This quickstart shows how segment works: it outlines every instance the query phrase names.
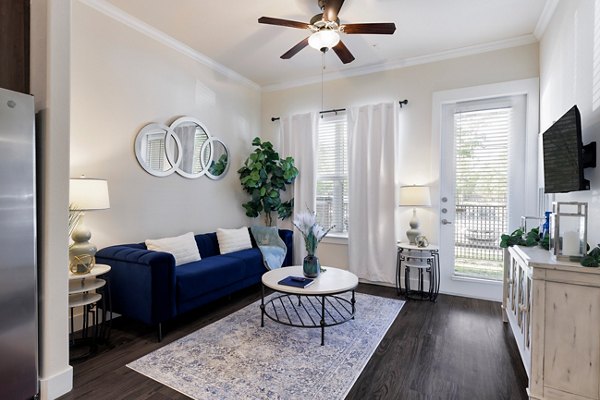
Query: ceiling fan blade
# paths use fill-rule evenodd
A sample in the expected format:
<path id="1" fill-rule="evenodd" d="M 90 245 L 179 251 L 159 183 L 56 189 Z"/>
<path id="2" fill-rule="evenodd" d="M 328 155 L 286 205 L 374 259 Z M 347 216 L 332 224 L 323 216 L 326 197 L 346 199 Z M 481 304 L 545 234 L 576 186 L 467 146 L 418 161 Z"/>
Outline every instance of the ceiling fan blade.
<path id="1" fill-rule="evenodd" d="M 309 24 L 297 21 L 283 19 L 267 17 L 262 17 L 258 19 L 258 23 L 267 24 L 288 27 L 302 29 L 309 29 Z"/>
<path id="2" fill-rule="evenodd" d="M 297 44 L 281 56 L 280 58 L 285 59 L 289 59 L 292 57 L 308 45 L 308 37 L 303 40 Z"/>
<path id="3" fill-rule="evenodd" d="M 346 24 L 342 26 L 342 32 L 349 34 L 392 34 L 396 31 L 396 27 L 394 23 L 357 23 L 355 24 Z"/>
<path id="4" fill-rule="evenodd" d="M 325 4 L 323 10 L 323 20 L 335 22 L 338 18 L 338 14 L 345 0 L 325 0 L 324 2 Z"/>
<path id="5" fill-rule="evenodd" d="M 355 58 L 341 40 L 337 45 L 333 47 L 334 52 L 335 52 L 342 62 L 345 64 L 349 63 L 355 60 Z"/>

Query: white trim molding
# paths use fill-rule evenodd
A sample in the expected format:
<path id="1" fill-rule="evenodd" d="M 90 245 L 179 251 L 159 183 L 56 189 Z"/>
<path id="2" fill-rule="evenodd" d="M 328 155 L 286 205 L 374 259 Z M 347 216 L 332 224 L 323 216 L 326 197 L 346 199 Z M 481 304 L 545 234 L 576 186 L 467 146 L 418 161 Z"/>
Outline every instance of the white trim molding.
<path id="1" fill-rule="evenodd" d="M 241 83 L 255 89 L 261 89 L 258 84 L 219 63 L 211 58 L 195 50 L 189 46 L 179 41 L 156 28 L 136 18 L 105 0 L 78 0 L 82 3 L 131 28 L 192 59 L 206 66 L 230 79 Z"/>
<path id="2" fill-rule="evenodd" d="M 62 371 L 50 377 L 40 378 L 40 400 L 53 400 L 71 391 L 73 387 L 73 369 L 70 365 Z"/>
<path id="3" fill-rule="evenodd" d="M 534 36 L 540 41 L 550 21 L 555 12 L 559 2 L 558 0 L 547 0 L 541 13 L 534 30 Z"/>

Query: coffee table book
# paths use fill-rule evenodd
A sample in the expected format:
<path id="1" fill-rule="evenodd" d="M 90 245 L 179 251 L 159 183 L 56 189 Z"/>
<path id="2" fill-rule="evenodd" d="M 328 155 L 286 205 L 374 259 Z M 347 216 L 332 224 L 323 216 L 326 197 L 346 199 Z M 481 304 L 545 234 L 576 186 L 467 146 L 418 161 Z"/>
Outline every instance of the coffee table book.
<path id="1" fill-rule="evenodd" d="M 278 284 L 283 285 L 301 288 L 305 288 L 314 283 L 314 279 L 304 277 L 296 276 L 289 276 L 279 281 Z"/>

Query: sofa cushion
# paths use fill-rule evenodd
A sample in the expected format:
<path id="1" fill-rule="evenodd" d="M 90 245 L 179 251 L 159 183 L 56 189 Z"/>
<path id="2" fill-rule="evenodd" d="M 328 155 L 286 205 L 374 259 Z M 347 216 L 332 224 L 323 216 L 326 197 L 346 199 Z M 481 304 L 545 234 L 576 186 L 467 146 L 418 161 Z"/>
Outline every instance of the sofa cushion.
<path id="1" fill-rule="evenodd" d="M 185 301 L 193 298 L 230 285 L 243 279 L 245 275 L 245 263 L 241 262 L 238 258 L 234 258 L 225 256 L 216 256 L 212 257 L 204 258 L 202 260 L 177 267 L 175 272 L 176 276 L 177 297 L 179 301 Z"/>
<path id="2" fill-rule="evenodd" d="M 159 239 L 149 239 L 145 241 L 148 250 L 171 253 L 174 257 L 176 266 L 200 260 L 200 254 L 192 232 L 187 233 L 176 237 L 170 237 Z"/>
<path id="3" fill-rule="evenodd" d="M 219 255 L 219 247 L 217 239 L 216 233 L 212 232 L 213 233 L 208 233 L 196 235 L 195 238 L 198 248 L 202 258 L 205 258 L 213 256 Z"/>
<path id="4" fill-rule="evenodd" d="M 226 229 L 218 228 L 216 233 L 218 240 L 220 252 L 221 254 L 225 254 L 242 250 L 252 248 L 252 244 L 250 238 L 248 227 L 243 227 L 238 229 Z"/>
<path id="5" fill-rule="evenodd" d="M 261 275 L 267 271 L 266 267 L 264 265 L 262 255 L 258 248 L 252 248 L 226 254 L 226 257 L 234 258 L 238 260 L 238 262 L 243 263 L 245 267 L 245 273 L 244 278 L 250 277 L 254 275 L 260 274 Z"/>

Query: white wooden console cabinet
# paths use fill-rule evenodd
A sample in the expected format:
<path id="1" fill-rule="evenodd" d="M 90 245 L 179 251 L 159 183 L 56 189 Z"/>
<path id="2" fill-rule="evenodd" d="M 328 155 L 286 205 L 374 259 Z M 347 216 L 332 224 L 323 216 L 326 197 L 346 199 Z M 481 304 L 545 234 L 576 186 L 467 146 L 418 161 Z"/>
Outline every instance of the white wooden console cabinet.
<path id="1" fill-rule="evenodd" d="M 552 260 L 549 252 L 538 247 L 532 248 L 516 246 L 508 249 L 505 254 L 503 308 L 503 319 L 510 324 L 529 378 L 528 397 L 538 400 L 573 399 L 577 400 L 600 399 L 600 269 L 582 267 L 577 263 Z"/>

